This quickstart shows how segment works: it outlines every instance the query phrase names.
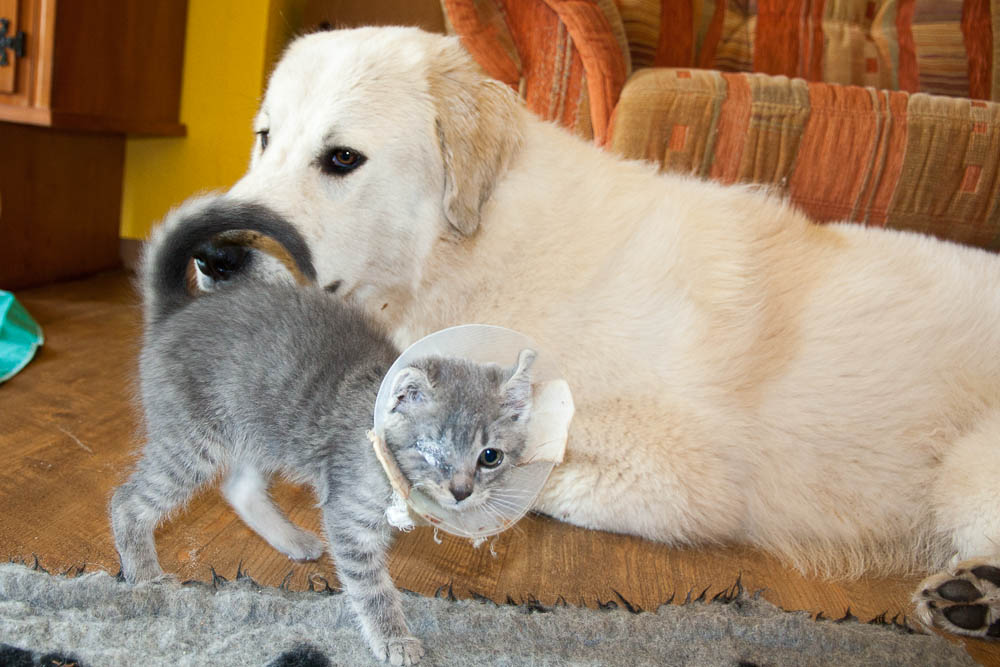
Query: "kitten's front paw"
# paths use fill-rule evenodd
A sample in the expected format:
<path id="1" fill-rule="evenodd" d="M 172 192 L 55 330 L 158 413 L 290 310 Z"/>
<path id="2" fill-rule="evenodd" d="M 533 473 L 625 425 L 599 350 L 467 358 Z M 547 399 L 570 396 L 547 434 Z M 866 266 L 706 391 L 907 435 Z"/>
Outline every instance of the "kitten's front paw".
<path id="1" fill-rule="evenodd" d="M 156 582 L 169 581 L 171 576 L 164 572 L 157 561 L 152 559 L 138 559 L 134 561 L 130 559 L 122 559 L 122 566 L 121 575 L 127 582 L 131 583 Z"/>
<path id="2" fill-rule="evenodd" d="M 160 574 L 147 576 L 140 578 L 129 578 L 123 574 L 122 577 L 127 583 L 136 584 L 180 585 L 181 580 L 176 574 L 163 572 L 158 573 Z"/>
<path id="3" fill-rule="evenodd" d="M 382 661 L 387 661 L 394 666 L 417 664 L 425 653 L 420 640 L 412 636 L 405 637 L 396 637 L 385 640 L 377 640 L 372 643 L 372 650 L 376 658 Z"/>
<path id="4" fill-rule="evenodd" d="M 299 530 L 287 543 L 282 545 L 281 551 L 292 560 L 301 561 L 314 561 L 319 559 L 323 554 L 325 550 L 325 546 L 322 540 L 314 534 L 304 530 Z"/>
<path id="5" fill-rule="evenodd" d="M 175 573 L 169 573 L 163 572 L 150 582 L 163 585 L 181 585 L 181 578 Z"/>

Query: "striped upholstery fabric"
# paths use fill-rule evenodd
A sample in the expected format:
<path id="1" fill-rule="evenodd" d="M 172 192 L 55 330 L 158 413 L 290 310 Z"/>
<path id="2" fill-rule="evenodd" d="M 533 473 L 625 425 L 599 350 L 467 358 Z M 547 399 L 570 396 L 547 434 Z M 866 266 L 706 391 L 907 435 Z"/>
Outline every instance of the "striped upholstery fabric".
<path id="1" fill-rule="evenodd" d="M 629 71 L 625 35 L 613 0 L 442 0 L 449 27 L 461 37 L 464 45 L 490 75 L 518 89 L 529 109 L 544 119 L 555 121 L 603 145 L 610 116 Z"/>
<path id="2" fill-rule="evenodd" d="M 915 230 L 988 249 L 1000 249 L 1000 104 L 930 95 L 826 84 L 766 75 L 701 70 L 656 68 L 639 71 L 626 84 L 613 118 L 609 148 L 628 157 L 651 160 L 670 171 L 691 173 L 728 183 L 749 182 L 772 184 L 784 190 L 795 203 L 819 221 L 853 220 L 875 226 Z"/>
<path id="3" fill-rule="evenodd" d="M 630 47 L 633 68 L 669 66 L 693 66 L 724 71 L 751 71 L 800 77 L 810 80 L 984 99 L 1000 100 L 1000 69 L 991 66 L 1000 59 L 1000 39 L 994 39 L 1000 15 L 1000 0 L 616 0 Z"/>
<path id="4" fill-rule="evenodd" d="M 1000 101 L 1000 0 L 441 0 L 452 28 L 489 73 L 520 90 L 533 112 L 605 143 L 607 119 L 628 74 L 645 67 L 696 67 L 730 72 L 751 71 L 836 83 Z"/>
<path id="5" fill-rule="evenodd" d="M 530 110 L 628 157 L 650 159 L 670 170 L 697 174 L 725 182 L 760 182 L 778 186 L 817 220 L 853 220 L 873 225 L 911 229 L 986 248 L 1000 249 L 1000 122 L 997 105 L 979 100 L 1000 100 L 1000 0 L 441 0 L 451 27 L 486 71 L 519 91 Z"/>

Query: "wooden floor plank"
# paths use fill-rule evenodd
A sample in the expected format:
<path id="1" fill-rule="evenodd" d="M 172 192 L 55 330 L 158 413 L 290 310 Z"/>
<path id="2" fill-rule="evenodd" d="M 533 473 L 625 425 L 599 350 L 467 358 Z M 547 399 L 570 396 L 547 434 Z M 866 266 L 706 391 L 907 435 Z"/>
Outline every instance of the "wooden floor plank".
<path id="1" fill-rule="evenodd" d="M 0 471 L 0 558 L 30 561 L 35 555 L 49 571 L 63 572 L 80 566 L 117 572 L 118 566 L 107 520 L 107 501 L 136 458 L 139 420 L 134 400 L 141 317 L 129 279 L 122 273 L 23 292 L 17 296 L 45 329 L 46 343 L 33 362 L 0 389 L 0 444 L 7 463 Z M 643 609 L 654 609 L 665 600 L 716 594 L 740 582 L 783 608 L 838 618 L 848 611 L 865 621 L 885 612 L 890 617 L 910 613 L 909 596 L 919 577 L 874 577 L 845 582 L 806 577 L 767 555 L 745 547 L 677 549 L 635 538 L 581 529 L 540 516 L 529 516 L 493 543 L 476 549 L 467 541 L 444 535 L 438 545 L 431 530 L 422 528 L 398 536 L 389 562 L 398 586 L 431 596 L 443 586 L 459 598 L 480 594 L 499 602 L 535 600 L 547 605 L 562 601 L 590 606 L 623 599 Z M 314 563 L 294 563 L 275 551 L 239 520 L 214 488 L 203 491 L 156 533 L 162 567 L 183 579 L 210 580 L 212 571 L 231 579 L 240 568 L 265 586 L 285 583 L 294 590 L 337 583 L 328 557 Z M 320 516 L 310 491 L 281 481 L 274 488 L 275 499 L 299 525 L 318 533 Z M 983 664 L 1000 665 L 1000 648 L 982 641 L 966 641 L 970 653 Z"/>

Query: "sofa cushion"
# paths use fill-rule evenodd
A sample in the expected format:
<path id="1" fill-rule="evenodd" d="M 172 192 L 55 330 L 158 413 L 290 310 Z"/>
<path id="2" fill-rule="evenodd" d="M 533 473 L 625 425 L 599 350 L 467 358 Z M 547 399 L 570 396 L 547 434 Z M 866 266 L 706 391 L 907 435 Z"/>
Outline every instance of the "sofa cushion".
<path id="1" fill-rule="evenodd" d="M 1000 101 L 1000 69 L 991 66 L 1000 59 L 1000 39 L 993 39 L 1000 26 L 1000 0 L 756 0 L 616 0 L 628 40 L 633 68 L 672 66 L 780 74 L 813 80 Z"/>
<path id="2" fill-rule="evenodd" d="M 626 84 L 612 119 L 609 148 L 629 158 L 652 160 L 666 170 L 699 175 L 727 183 L 752 182 L 771 184 L 785 191 L 795 203 L 818 221 L 850 220 L 876 226 L 916 230 L 984 248 L 1000 249 L 1000 104 L 930 95 L 804 81 L 778 76 L 685 69 L 650 68 L 635 73 Z"/>

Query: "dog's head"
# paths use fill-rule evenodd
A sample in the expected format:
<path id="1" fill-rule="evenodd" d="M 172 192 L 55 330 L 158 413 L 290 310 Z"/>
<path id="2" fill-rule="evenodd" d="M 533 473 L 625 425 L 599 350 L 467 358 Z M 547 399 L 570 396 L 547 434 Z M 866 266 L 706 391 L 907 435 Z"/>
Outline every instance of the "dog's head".
<path id="1" fill-rule="evenodd" d="M 484 77 L 456 39 L 409 28 L 364 28 L 316 33 L 297 39 L 287 50 L 272 75 L 253 128 L 257 138 L 248 172 L 225 197 L 266 206 L 288 219 L 309 242 L 321 285 L 339 285 L 339 290 L 361 300 L 413 295 L 434 244 L 441 239 L 459 240 L 476 235 L 484 205 L 521 143 L 517 96 L 501 84 Z"/>

